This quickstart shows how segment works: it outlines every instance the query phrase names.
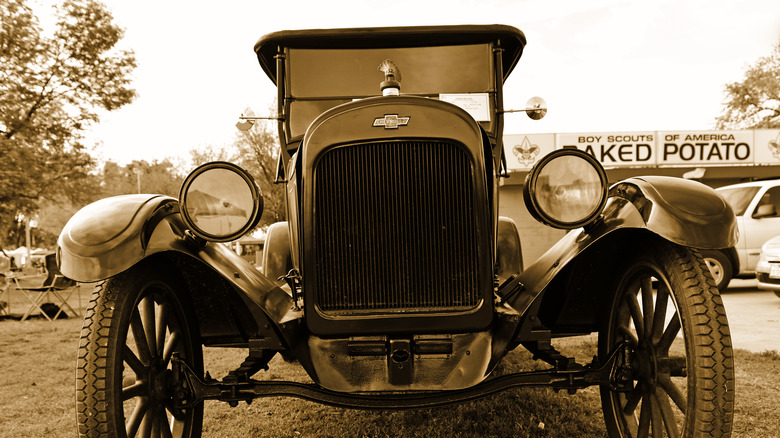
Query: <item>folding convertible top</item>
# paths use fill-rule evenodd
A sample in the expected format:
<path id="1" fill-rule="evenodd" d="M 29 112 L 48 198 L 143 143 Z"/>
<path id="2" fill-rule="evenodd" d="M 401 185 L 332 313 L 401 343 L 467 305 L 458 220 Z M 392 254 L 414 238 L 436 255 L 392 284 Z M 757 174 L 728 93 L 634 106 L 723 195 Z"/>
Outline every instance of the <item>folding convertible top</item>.
<path id="1" fill-rule="evenodd" d="M 289 30 L 270 33 L 260 38 L 254 47 L 263 70 L 276 85 L 276 57 L 279 47 L 307 49 L 343 49 L 425 47 L 499 42 L 504 51 L 502 58 L 503 77 L 505 81 L 521 56 L 526 40 L 525 35 L 515 27 L 504 25 L 457 25 L 451 26 L 380 27 L 376 28 L 317 29 L 309 30 Z"/>

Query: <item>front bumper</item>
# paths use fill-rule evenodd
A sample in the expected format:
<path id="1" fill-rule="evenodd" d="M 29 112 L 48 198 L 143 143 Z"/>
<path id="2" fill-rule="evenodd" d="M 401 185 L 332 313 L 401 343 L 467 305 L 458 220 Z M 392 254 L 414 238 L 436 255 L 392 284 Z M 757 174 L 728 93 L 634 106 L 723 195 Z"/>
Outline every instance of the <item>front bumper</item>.
<path id="1" fill-rule="evenodd" d="M 780 278 L 770 278 L 769 273 L 765 272 L 757 272 L 756 276 L 757 280 L 757 286 L 759 289 L 776 291 L 780 291 Z"/>
<path id="2" fill-rule="evenodd" d="M 766 245 L 770 243 L 768 242 L 762 250 L 759 260 L 756 267 L 757 288 L 765 290 L 780 291 L 780 257 L 778 256 L 777 251 L 767 251 Z"/>

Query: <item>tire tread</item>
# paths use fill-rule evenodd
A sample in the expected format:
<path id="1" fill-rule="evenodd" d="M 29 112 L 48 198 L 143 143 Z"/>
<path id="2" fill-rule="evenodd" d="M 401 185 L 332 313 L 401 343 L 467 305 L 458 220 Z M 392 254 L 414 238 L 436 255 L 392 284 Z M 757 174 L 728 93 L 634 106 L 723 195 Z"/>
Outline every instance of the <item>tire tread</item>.
<path id="1" fill-rule="evenodd" d="M 79 428 L 78 432 L 79 436 L 88 437 L 109 437 L 109 413 L 105 390 L 107 386 L 105 368 L 97 365 L 105 362 L 108 358 L 108 338 L 113 314 L 114 300 L 108 293 L 103 293 L 107 283 L 104 281 L 96 285 L 85 313 L 84 321 L 80 335 L 76 369 L 76 411 Z"/>
<path id="2" fill-rule="evenodd" d="M 730 437 L 733 424 L 734 394 L 735 389 L 733 351 L 727 319 L 722 299 L 706 264 L 701 255 L 685 247 L 673 246 L 669 254 L 672 258 L 672 263 L 682 268 L 686 278 L 688 295 L 685 300 L 690 312 L 694 338 L 698 341 L 709 341 L 695 350 L 698 354 L 695 358 L 696 362 L 706 370 L 695 383 L 694 395 L 697 399 L 697 411 L 695 415 L 701 420 L 695 422 L 699 429 L 694 431 L 692 436 Z"/>

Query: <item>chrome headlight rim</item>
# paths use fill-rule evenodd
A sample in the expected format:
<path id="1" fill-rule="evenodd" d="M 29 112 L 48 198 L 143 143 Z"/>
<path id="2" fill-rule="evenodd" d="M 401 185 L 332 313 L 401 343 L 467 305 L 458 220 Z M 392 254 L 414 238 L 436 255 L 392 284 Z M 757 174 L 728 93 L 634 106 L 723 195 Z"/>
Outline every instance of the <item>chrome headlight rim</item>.
<path id="1" fill-rule="evenodd" d="M 263 197 L 257 184 L 249 172 L 236 164 L 224 161 L 212 161 L 199 166 L 186 177 L 180 189 L 179 195 L 180 211 L 183 220 L 191 232 L 196 236 L 207 241 L 216 242 L 227 242 L 235 240 L 257 227 L 262 215 L 264 206 Z M 245 194 L 247 202 L 251 202 L 251 211 L 244 221 L 232 231 L 224 233 L 218 233 L 210 232 L 198 225 L 197 218 L 192 215 L 188 206 L 188 195 L 195 182 L 214 170 L 225 170 L 237 176 L 243 182 L 248 193 Z"/>
<path id="2" fill-rule="evenodd" d="M 600 163 L 590 154 L 575 148 L 562 148 L 554 151 L 546 155 L 536 163 L 526 177 L 523 188 L 524 201 L 529 212 L 539 223 L 555 228 L 569 230 L 587 226 L 599 218 L 607 202 L 609 185 L 606 172 Z M 550 163 L 563 157 L 575 157 L 583 160 L 595 171 L 595 175 L 599 181 L 600 185 L 593 209 L 575 220 L 566 221 L 558 219 L 544 210 L 540 201 L 539 178 Z"/>

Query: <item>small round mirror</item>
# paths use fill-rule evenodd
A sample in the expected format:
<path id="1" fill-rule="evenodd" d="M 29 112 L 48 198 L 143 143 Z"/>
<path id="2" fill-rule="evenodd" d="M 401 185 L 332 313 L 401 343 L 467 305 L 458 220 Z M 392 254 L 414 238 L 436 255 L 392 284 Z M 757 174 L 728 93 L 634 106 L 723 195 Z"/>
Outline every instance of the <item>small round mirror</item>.
<path id="1" fill-rule="evenodd" d="M 528 117 L 534 120 L 540 120 L 546 115 L 547 111 L 547 105 L 545 101 L 540 97 L 532 97 L 527 101 L 526 106 L 526 113 Z"/>
<path id="2" fill-rule="evenodd" d="M 524 199 L 529 211 L 535 219 L 542 223 L 556 228 L 571 229 L 587 225 L 599 216 L 606 202 L 607 197 L 608 183 L 604 169 L 591 155 L 577 149 L 566 148 L 552 152 L 543 158 L 534 166 L 526 179 L 524 187 Z"/>
<path id="3" fill-rule="evenodd" d="M 206 240 L 222 242 L 234 240 L 254 228 L 259 221 L 263 208 L 263 199 L 255 182 L 248 172 L 236 165 L 225 162 L 210 162 L 196 168 L 185 180 L 180 191 L 181 212 L 185 222 L 194 234 Z"/>

